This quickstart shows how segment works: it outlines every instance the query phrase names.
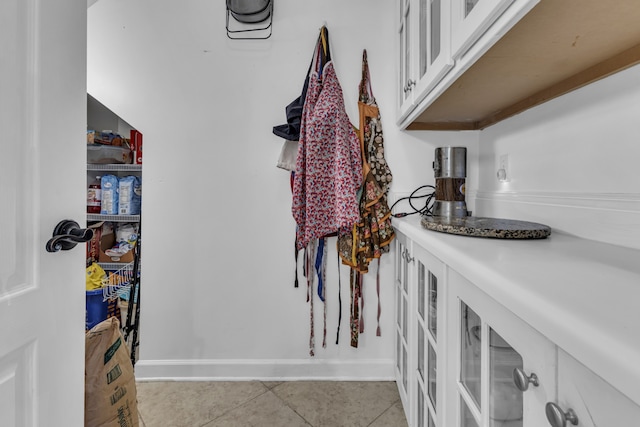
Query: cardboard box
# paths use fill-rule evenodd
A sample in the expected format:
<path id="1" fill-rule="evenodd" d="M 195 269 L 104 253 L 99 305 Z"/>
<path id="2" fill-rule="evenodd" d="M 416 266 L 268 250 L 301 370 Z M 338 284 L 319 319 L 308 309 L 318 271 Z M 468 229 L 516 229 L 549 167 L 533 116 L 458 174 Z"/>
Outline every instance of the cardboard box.
<path id="1" fill-rule="evenodd" d="M 100 245 L 102 233 L 102 227 L 103 221 L 95 224 L 90 225 L 87 227 L 93 230 L 94 234 L 91 240 L 86 243 L 86 267 L 90 266 L 93 262 L 99 262 L 100 252 Z"/>
<path id="2" fill-rule="evenodd" d="M 143 134 L 136 130 L 130 130 L 130 145 L 133 155 L 133 164 L 142 164 L 142 146 Z"/>
<path id="3" fill-rule="evenodd" d="M 133 250 L 129 251 L 123 255 L 119 256 L 111 257 L 106 254 L 105 251 L 112 248 L 115 244 L 115 233 L 109 233 L 107 234 L 102 234 L 102 239 L 101 237 L 100 243 L 99 262 L 104 263 L 130 263 L 134 261 L 134 257 Z"/>

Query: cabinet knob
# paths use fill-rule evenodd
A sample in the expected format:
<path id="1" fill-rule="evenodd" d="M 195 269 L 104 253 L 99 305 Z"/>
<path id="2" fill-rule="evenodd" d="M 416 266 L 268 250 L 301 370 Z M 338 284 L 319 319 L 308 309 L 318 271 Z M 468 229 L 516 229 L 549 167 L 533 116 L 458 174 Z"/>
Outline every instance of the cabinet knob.
<path id="1" fill-rule="evenodd" d="M 552 427 L 565 427 L 568 421 L 573 425 L 578 425 L 578 418 L 573 409 L 569 409 L 565 412 L 556 404 L 552 402 L 548 402 L 545 407 L 547 419 Z"/>
<path id="2" fill-rule="evenodd" d="M 413 86 L 415 86 L 416 82 L 413 80 L 409 79 L 406 84 L 403 88 L 404 93 L 406 93 L 409 91 L 411 91 Z"/>
<path id="3" fill-rule="evenodd" d="M 406 249 L 405 249 L 402 256 L 404 256 L 403 257 L 407 263 L 410 263 L 414 261 L 414 258 L 410 256 L 409 251 Z"/>
<path id="4" fill-rule="evenodd" d="M 539 383 L 537 375 L 533 373 L 528 377 L 523 370 L 519 368 L 515 368 L 513 371 L 513 379 L 516 386 L 520 391 L 524 392 L 528 390 L 530 384 L 537 387 Z"/>

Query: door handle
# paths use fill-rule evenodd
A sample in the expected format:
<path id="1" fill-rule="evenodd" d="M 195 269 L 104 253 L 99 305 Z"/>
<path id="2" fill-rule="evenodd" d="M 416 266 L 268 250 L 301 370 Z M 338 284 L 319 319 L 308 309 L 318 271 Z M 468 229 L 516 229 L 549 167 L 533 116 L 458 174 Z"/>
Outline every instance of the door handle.
<path id="1" fill-rule="evenodd" d="M 92 229 L 82 229 L 77 222 L 70 220 L 63 220 L 56 225 L 53 232 L 53 237 L 47 242 L 45 247 L 48 252 L 57 252 L 61 250 L 69 250 L 75 247 L 79 243 L 87 242 L 91 240 L 94 233 Z"/>

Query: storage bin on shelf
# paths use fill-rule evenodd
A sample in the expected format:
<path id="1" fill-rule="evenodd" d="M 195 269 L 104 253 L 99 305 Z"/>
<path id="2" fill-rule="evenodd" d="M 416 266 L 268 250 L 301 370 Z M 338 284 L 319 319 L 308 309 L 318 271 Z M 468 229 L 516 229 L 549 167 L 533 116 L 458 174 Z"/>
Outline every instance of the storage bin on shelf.
<path id="1" fill-rule="evenodd" d="M 117 146 L 97 144 L 87 144 L 87 163 L 92 164 L 131 164 L 133 161 L 133 156 L 130 148 L 122 146 Z"/>

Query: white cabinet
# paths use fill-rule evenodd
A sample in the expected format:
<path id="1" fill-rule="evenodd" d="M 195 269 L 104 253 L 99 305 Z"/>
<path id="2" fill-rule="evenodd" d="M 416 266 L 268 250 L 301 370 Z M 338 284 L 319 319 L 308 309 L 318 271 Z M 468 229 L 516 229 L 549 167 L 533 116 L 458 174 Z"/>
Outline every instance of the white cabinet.
<path id="1" fill-rule="evenodd" d="M 510 5 L 515 0 L 453 0 L 451 3 L 451 46 L 453 57 L 456 58 L 463 55 L 469 47 L 473 45 L 480 37 Z"/>
<path id="2" fill-rule="evenodd" d="M 411 426 L 421 426 L 440 427 L 447 426 L 444 422 L 444 409 L 445 397 L 442 385 L 447 360 L 445 356 L 447 337 L 445 321 L 445 297 L 446 291 L 441 284 L 444 271 L 442 262 L 420 247 L 415 245 L 402 234 L 397 233 L 395 245 L 396 333 L 396 374 L 398 387 L 405 411 L 406 418 Z"/>
<path id="3" fill-rule="evenodd" d="M 558 396 L 557 401 L 550 401 L 547 409 L 552 420 L 557 418 L 556 423 L 548 422 L 553 426 L 561 426 L 562 414 L 566 414 L 564 419 L 573 417 L 577 418 L 579 426 L 584 427 L 615 426 L 635 426 L 640 424 L 640 407 L 579 362 L 563 351 L 559 349 L 558 360 Z M 567 420 L 566 425 L 571 427 L 571 421 Z"/>
<path id="4" fill-rule="evenodd" d="M 556 349 L 555 345 L 491 298 L 454 270 L 448 269 L 448 301 L 447 306 L 450 343 L 447 349 L 448 359 L 452 361 L 448 374 L 447 412 L 451 427 L 538 427 L 546 425 L 545 404 L 555 398 L 556 386 Z M 514 369 L 521 377 L 518 385 L 514 378 Z"/>
<path id="5" fill-rule="evenodd" d="M 397 380 L 409 426 L 465 427 L 624 426 L 640 426 L 640 397 L 637 385 L 640 380 L 637 368 L 640 346 L 630 325 L 637 325 L 637 305 L 640 268 L 636 262 L 639 252 L 588 241 L 559 233 L 546 240 L 527 242 L 515 242 L 454 236 L 425 230 L 416 217 L 393 220 L 398 238 L 395 244 L 397 308 Z M 603 279 L 607 284 L 607 293 L 599 292 Z"/>
<path id="6" fill-rule="evenodd" d="M 399 24 L 398 28 L 399 38 L 399 53 L 398 106 L 399 116 L 403 117 L 414 106 L 412 91 L 414 85 L 412 63 L 412 40 L 411 36 L 412 24 L 411 14 L 412 12 L 410 0 L 400 0 Z"/>
<path id="7" fill-rule="evenodd" d="M 432 104 L 465 72 L 540 0 L 398 0 L 399 10 L 397 17 L 399 59 L 398 76 L 398 123 L 402 128 L 415 121 L 419 124 L 423 111 Z M 447 115 L 428 119 L 434 121 L 437 130 L 442 125 L 445 130 L 449 120 Z"/>
<path id="8" fill-rule="evenodd" d="M 398 33 L 399 37 L 399 77 L 398 106 L 399 116 L 404 117 L 436 86 L 453 66 L 450 51 L 450 13 L 451 9 L 447 0 L 400 0 Z"/>
<path id="9" fill-rule="evenodd" d="M 556 397 L 556 346 L 484 293 L 468 280 L 447 266 L 434 255 L 398 231 L 395 246 L 396 336 L 396 377 L 407 420 L 412 427 L 538 427 L 546 424 L 544 405 Z M 524 392 L 517 388 L 512 375 L 517 368 L 524 378 L 536 378 L 536 386 L 524 379 L 521 383 Z"/>
<path id="10" fill-rule="evenodd" d="M 406 419 L 410 418 L 409 414 L 406 409 L 410 407 L 409 398 L 409 325 L 408 321 L 409 313 L 409 263 L 410 258 L 408 246 L 408 241 L 404 235 L 398 233 L 394 242 L 395 256 L 394 260 L 395 268 L 395 280 L 394 278 L 396 319 L 395 326 L 395 369 L 399 393 L 405 410 Z"/>
<path id="11" fill-rule="evenodd" d="M 413 265 L 414 278 L 411 283 L 415 286 L 414 304 L 411 311 L 410 320 L 415 327 L 415 346 L 409 347 L 416 358 L 416 365 L 410 376 L 412 383 L 412 414 L 413 425 L 420 427 L 424 426 L 435 427 L 445 426 L 444 419 L 444 404 L 445 400 L 443 383 L 447 360 L 445 356 L 448 336 L 444 314 L 445 314 L 446 289 L 443 285 L 444 271 L 443 263 L 421 247 L 414 244 L 410 260 Z"/>

